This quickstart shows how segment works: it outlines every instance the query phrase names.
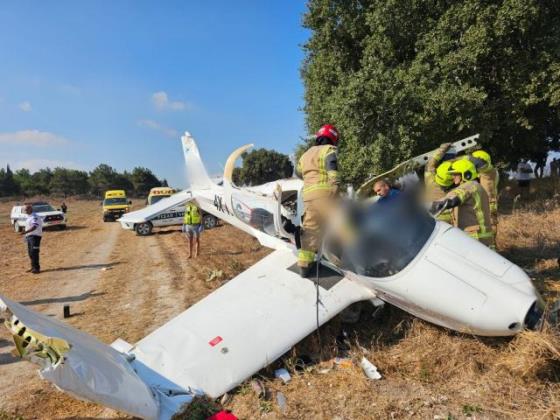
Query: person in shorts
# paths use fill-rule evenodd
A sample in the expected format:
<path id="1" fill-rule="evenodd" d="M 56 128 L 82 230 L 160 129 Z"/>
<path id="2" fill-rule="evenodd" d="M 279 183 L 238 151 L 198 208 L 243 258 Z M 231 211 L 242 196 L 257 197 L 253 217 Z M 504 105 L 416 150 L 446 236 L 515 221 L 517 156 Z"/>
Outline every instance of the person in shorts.
<path id="1" fill-rule="evenodd" d="M 188 202 L 185 207 L 185 211 L 182 230 L 188 238 L 189 242 L 189 259 L 193 257 L 193 250 L 194 252 L 194 257 L 198 257 L 200 246 L 200 234 L 202 231 L 201 216 L 199 208 L 192 202 Z M 192 249 L 194 244 L 194 250 Z"/>

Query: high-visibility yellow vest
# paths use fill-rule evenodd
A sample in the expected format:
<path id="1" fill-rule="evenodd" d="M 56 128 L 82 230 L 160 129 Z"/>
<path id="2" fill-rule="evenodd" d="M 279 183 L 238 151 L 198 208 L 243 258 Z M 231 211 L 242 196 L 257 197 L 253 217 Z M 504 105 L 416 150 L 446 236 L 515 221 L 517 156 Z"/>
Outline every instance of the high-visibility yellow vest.
<path id="1" fill-rule="evenodd" d="M 337 150 L 335 146 L 329 145 L 320 145 L 312 147 L 302 155 L 298 163 L 297 172 L 302 178 L 304 182 L 303 193 L 303 201 L 309 201 L 321 197 L 333 195 L 337 191 L 339 182 L 338 178 L 337 157 Z"/>
<path id="2" fill-rule="evenodd" d="M 184 220 L 184 224 L 189 225 L 193 225 L 200 224 L 201 220 L 201 218 L 199 210 L 197 206 L 191 203 L 188 203 L 185 208 Z"/>

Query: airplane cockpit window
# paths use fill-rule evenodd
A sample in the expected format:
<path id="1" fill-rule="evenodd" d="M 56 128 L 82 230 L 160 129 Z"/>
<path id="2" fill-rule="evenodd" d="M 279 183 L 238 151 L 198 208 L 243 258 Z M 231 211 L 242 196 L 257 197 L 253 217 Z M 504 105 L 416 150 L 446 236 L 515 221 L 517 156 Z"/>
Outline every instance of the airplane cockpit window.
<path id="1" fill-rule="evenodd" d="M 354 237 L 348 247 L 344 245 L 342 255 L 342 266 L 362 275 L 372 277 L 385 277 L 393 275 L 405 268 L 415 257 L 427 241 L 434 229 L 435 221 L 417 201 L 403 193 L 398 199 L 392 200 L 384 205 L 373 203 L 348 211 Z"/>

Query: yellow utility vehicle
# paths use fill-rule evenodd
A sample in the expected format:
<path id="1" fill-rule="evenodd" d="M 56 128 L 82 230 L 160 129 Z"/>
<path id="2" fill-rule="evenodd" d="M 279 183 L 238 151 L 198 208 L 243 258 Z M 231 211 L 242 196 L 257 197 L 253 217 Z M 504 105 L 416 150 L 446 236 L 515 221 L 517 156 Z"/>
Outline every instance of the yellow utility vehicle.
<path id="1" fill-rule="evenodd" d="M 105 197 L 102 203 L 103 209 L 103 222 L 114 221 L 120 217 L 124 214 L 129 212 L 132 203 L 127 198 L 125 190 L 110 190 L 105 192 Z"/>
<path id="2" fill-rule="evenodd" d="M 147 205 L 151 205 L 154 204 L 164 198 L 170 197 L 172 195 L 176 193 L 176 190 L 172 188 L 168 187 L 155 187 L 150 190 L 147 200 Z"/>

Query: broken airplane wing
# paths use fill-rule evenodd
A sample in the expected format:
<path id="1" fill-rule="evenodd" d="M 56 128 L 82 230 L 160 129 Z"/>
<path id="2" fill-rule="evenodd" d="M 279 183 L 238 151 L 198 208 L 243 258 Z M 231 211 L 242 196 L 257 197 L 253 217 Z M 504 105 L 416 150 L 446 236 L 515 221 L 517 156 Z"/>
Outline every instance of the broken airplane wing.
<path id="1" fill-rule="evenodd" d="M 31 343 L 21 355 L 25 358 L 36 361 L 39 351 L 58 352 L 50 338 L 63 339 L 69 349 L 60 354 L 60 360 L 43 359 L 40 375 L 63 390 L 83 399 L 102 404 L 133 415 L 149 419 L 168 419 L 195 396 L 205 394 L 213 398 L 220 396 L 287 352 L 290 348 L 352 303 L 376 297 L 373 291 L 343 277 L 336 272 L 323 268 L 319 278 L 319 293 L 320 303 L 317 309 L 317 289 L 313 280 L 302 279 L 297 272 L 295 256 L 289 250 L 277 250 L 131 347 L 119 339 L 115 344 L 122 353 L 90 336 L 60 322 L 36 313 L 0 295 L 5 310 L 14 315 L 9 323 L 15 337 L 23 330 Z"/>

